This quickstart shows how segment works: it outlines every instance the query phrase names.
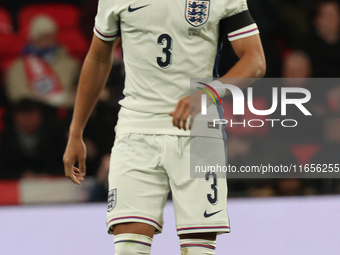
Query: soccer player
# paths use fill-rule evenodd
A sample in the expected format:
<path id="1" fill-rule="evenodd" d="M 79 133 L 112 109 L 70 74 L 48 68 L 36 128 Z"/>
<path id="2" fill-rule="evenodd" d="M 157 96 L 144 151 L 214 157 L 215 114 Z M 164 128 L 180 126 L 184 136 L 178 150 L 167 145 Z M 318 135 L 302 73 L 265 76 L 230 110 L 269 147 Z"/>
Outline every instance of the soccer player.
<path id="1" fill-rule="evenodd" d="M 219 181 L 208 173 L 207 178 L 190 178 L 190 143 L 191 139 L 187 121 L 194 112 L 199 112 L 200 105 L 190 104 L 190 78 L 212 78 L 216 55 L 224 34 L 228 37 L 240 60 L 221 78 L 247 78 L 262 77 L 265 72 L 265 61 L 257 27 L 250 15 L 245 0 L 174 0 L 170 1 L 158 0 L 123 1 L 113 0 L 100 0 L 95 24 L 93 40 L 82 69 L 68 143 L 64 156 L 65 175 L 78 185 L 84 179 L 86 150 L 82 138 L 83 130 L 109 74 L 112 63 L 112 51 L 115 45 L 115 40 L 120 36 L 122 41 L 126 74 L 124 97 L 120 102 L 121 108 L 116 129 L 116 138 L 112 152 L 110 166 L 107 223 L 109 233 L 115 235 L 114 239 L 116 255 L 150 254 L 153 235 L 162 231 L 163 211 L 169 191 L 172 191 L 177 230 L 180 240 L 182 254 L 215 254 L 216 235 L 229 232 L 229 222 L 226 207 L 227 188 L 226 181 Z M 207 153 L 214 154 L 224 153 L 224 140 L 219 138 L 219 147 Z M 73 166 L 78 160 L 79 168 Z M 222 91 L 221 95 L 228 94 Z"/>

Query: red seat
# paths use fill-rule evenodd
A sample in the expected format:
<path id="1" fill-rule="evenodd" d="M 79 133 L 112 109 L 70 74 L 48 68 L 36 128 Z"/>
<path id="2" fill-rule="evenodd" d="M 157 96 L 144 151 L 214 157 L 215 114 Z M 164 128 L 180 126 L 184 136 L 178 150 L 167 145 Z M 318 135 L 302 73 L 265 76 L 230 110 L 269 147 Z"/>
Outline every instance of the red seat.
<path id="1" fill-rule="evenodd" d="M 88 41 L 87 40 L 79 30 L 74 29 L 74 30 L 65 31 L 61 31 L 58 35 L 58 43 L 68 49 L 68 51 L 70 54 L 81 62 L 83 62 L 84 59 L 89 47 Z"/>
<path id="2" fill-rule="evenodd" d="M 18 181 L 13 180 L 10 181 L 0 180 L 0 205 L 18 205 L 19 203 L 19 188 Z"/>
<path id="3" fill-rule="evenodd" d="M 310 163 L 315 154 L 316 155 L 320 150 L 321 148 L 321 145 L 317 144 L 295 144 L 297 145 L 293 145 L 290 147 L 290 151 L 297 161 L 298 163 L 303 165 L 306 164 Z"/>
<path id="4" fill-rule="evenodd" d="M 20 11 L 18 16 L 19 26 L 20 32 L 27 38 L 28 33 L 31 21 L 35 16 L 40 15 L 46 15 L 51 17 L 57 24 L 59 28 L 59 31 L 71 30 L 78 27 L 78 23 L 80 14 L 80 10 L 77 7 L 70 4 L 59 4 L 40 4 L 30 5 L 24 8 Z"/>
<path id="5" fill-rule="evenodd" d="M 5 72 L 12 62 L 14 60 L 19 56 L 25 43 L 25 39 L 24 41 L 18 34 L 12 34 L 8 35 L 0 34 L 0 67 L 3 72 Z"/>
<path id="6" fill-rule="evenodd" d="M 1 59 L 14 56 L 18 56 L 20 54 L 25 43 L 25 41 L 22 37 L 17 34 L 3 35 L 0 34 L 0 57 Z"/>
<path id="7" fill-rule="evenodd" d="M 6 9 L 2 8 L 0 8 L 0 34 L 9 34 L 13 32 L 13 28 L 11 15 L 10 14 Z"/>

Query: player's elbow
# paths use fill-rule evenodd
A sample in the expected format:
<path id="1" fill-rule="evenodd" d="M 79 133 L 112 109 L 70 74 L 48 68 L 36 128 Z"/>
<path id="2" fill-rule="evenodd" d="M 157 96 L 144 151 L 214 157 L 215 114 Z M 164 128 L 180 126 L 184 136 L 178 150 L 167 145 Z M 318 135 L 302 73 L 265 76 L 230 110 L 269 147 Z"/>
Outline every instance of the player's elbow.
<path id="1" fill-rule="evenodd" d="M 266 72 L 266 62 L 265 58 L 263 54 L 259 54 L 259 55 L 255 57 L 254 62 L 254 67 L 255 75 L 253 75 L 257 78 L 263 78 Z"/>

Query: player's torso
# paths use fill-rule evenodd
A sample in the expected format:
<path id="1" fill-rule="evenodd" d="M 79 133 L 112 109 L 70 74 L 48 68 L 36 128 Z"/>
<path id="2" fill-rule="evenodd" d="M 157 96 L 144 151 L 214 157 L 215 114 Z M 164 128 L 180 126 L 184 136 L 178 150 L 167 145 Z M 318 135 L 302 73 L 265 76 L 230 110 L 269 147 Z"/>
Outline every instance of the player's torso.
<path id="1" fill-rule="evenodd" d="M 218 25 L 225 9 L 223 0 L 208 0 L 204 1 L 188 0 L 131 0 L 116 2 L 115 12 L 119 14 L 126 72 L 126 88 L 124 92 L 126 97 L 122 105 L 134 110 L 139 102 L 138 109 L 145 112 L 152 108 L 146 104 L 154 105 L 160 112 L 166 112 L 177 103 L 180 98 L 189 94 L 190 78 L 200 77 L 204 78 L 212 76 L 217 47 L 218 35 Z"/>

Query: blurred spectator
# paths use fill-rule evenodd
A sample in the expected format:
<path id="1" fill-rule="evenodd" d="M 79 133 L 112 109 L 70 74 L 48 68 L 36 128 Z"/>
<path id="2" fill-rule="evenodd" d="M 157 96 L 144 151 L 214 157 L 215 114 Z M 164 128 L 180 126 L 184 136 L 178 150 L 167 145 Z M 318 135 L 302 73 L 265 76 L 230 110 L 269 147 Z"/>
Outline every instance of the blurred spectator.
<path id="1" fill-rule="evenodd" d="M 283 63 L 282 72 L 281 74 L 282 78 L 308 78 L 312 76 L 312 71 L 313 73 L 311 61 L 308 56 L 304 53 L 300 51 L 291 51 L 285 58 Z M 299 82 L 299 80 L 295 80 L 295 82 Z M 304 82 L 304 80 L 300 80 L 300 82 Z"/>
<path id="2" fill-rule="evenodd" d="M 338 1 L 334 0 L 320 0 L 314 3 L 312 14 L 312 25 L 314 30 L 312 35 L 305 41 L 305 49 L 312 61 L 314 72 L 314 77 L 339 77 L 340 67 L 340 6 Z"/>
<path id="3" fill-rule="evenodd" d="M 23 99 L 14 105 L 13 110 L 13 125 L 6 126 L 5 130 L 2 134 L 2 138 L 0 142 L 0 178 L 14 178 L 35 176 L 43 174 L 54 175 L 63 175 L 62 157 L 64 149 L 66 145 L 66 138 L 65 133 L 59 130 L 59 126 L 55 123 L 50 123 L 45 121 L 42 109 L 40 103 L 27 99 Z"/>
<path id="4" fill-rule="evenodd" d="M 260 184 L 252 186 L 249 191 L 249 195 L 252 197 L 271 197 L 276 195 L 272 185 L 271 180 L 269 180 L 263 183 L 262 181 Z"/>
<path id="5" fill-rule="evenodd" d="M 306 105 L 307 109 L 311 111 L 312 115 L 315 117 L 322 117 L 326 114 L 327 110 L 327 93 L 336 85 L 336 81 L 328 80 L 312 79 L 314 71 L 311 61 L 309 57 L 305 52 L 293 50 L 285 56 L 282 72 L 282 78 L 291 78 L 285 80 L 285 86 L 294 87 L 299 87 L 308 89 L 311 93 L 312 98 Z"/>
<path id="6" fill-rule="evenodd" d="M 83 0 L 57 0 L 59 1 L 53 0 L 22 0 L 18 1 L 8 0 L 0 0 L 0 2 L 5 8 L 9 9 L 12 15 L 15 27 L 17 26 L 17 22 L 16 24 L 18 14 L 22 8 L 28 5 L 35 4 L 39 4 L 54 3 L 58 2 L 59 3 L 69 3 L 74 4 L 80 6 L 83 4 Z"/>
<path id="7" fill-rule="evenodd" d="M 303 193 L 303 188 L 302 181 L 301 179 L 291 178 L 284 178 L 286 179 L 281 179 L 277 182 L 276 189 L 276 195 L 281 196 L 293 196 L 302 195 Z"/>
<path id="8" fill-rule="evenodd" d="M 308 17 L 310 6 L 310 0 L 281 0 L 278 8 L 279 12 L 280 26 L 279 26 L 282 38 L 287 45 L 283 46 L 297 48 L 301 47 L 301 42 L 303 42 L 306 37 L 310 35 L 311 30 L 309 20 L 309 15 Z"/>
<path id="9" fill-rule="evenodd" d="M 327 105 L 330 112 L 340 112 L 340 84 L 337 85 L 339 86 L 335 86 L 327 92 Z"/>
<path id="10" fill-rule="evenodd" d="M 325 139 L 323 147 L 319 153 L 314 156 L 311 163 L 316 164 L 338 164 L 339 167 L 340 161 L 340 114 L 338 113 L 332 115 L 327 118 L 324 125 L 324 129 Z M 323 179 L 317 180 L 311 179 L 309 181 L 309 185 L 315 187 L 319 194 L 326 194 L 335 193 L 339 192 L 340 188 L 340 183 L 339 179 Z"/>
<path id="11" fill-rule="evenodd" d="M 313 159 L 313 163 L 320 164 L 340 164 L 340 114 L 338 113 L 333 115 L 329 116 L 325 123 L 324 128 L 325 126 L 325 140 L 323 148 Z"/>
<path id="12" fill-rule="evenodd" d="M 283 78 L 290 78 L 285 80 L 283 86 L 294 87 L 299 87 L 308 89 L 311 93 L 313 99 L 307 103 L 308 109 L 314 114 L 312 115 L 320 117 L 326 114 L 326 97 L 327 91 L 331 89 L 335 85 L 331 82 L 322 82 L 322 80 L 316 79 L 309 79 L 313 76 L 313 72 L 314 72 L 310 58 L 304 51 L 294 50 L 286 54 L 283 62 L 283 66 L 281 76 Z"/>
<path id="13" fill-rule="evenodd" d="M 236 166 L 236 169 L 240 169 L 241 166 L 258 166 L 262 165 L 281 166 L 279 165 L 288 166 L 291 164 L 297 164 L 296 160 L 291 154 L 285 141 L 273 138 L 268 138 L 248 139 L 228 136 L 227 144 L 228 162 L 231 166 Z M 237 174 L 239 179 L 228 179 L 228 185 L 232 193 L 245 194 L 253 196 L 270 196 L 274 194 L 274 192 L 271 178 L 277 178 L 279 177 L 277 173 L 268 173 L 266 176 L 267 180 L 260 179 L 258 174 L 246 173 Z M 252 179 L 246 179 L 248 178 L 254 178 Z"/>
<path id="14" fill-rule="evenodd" d="M 277 126 L 273 130 L 274 135 L 278 138 L 283 139 L 289 143 L 299 144 L 300 143 L 317 143 L 322 141 L 322 121 L 327 109 L 326 108 L 326 92 L 327 84 L 318 80 L 314 80 L 310 78 L 313 73 L 311 62 L 308 56 L 303 52 L 293 50 L 286 55 L 283 61 L 282 77 L 287 79 L 282 79 L 279 86 L 286 87 L 294 87 L 305 88 L 311 93 L 312 97 L 308 102 L 303 104 L 306 109 L 313 115 L 307 116 L 298 108 L 294 105 L 287 105 L 287 113 L 284 117 L 284 119 L 292 119 L 297 121 L 297 126 L 293 128 L 289 128 L 281 126 Z M 299 93 L 289 93 L 287 97 L 293 99 L 304 97 Z M 280 111 L 276 111 L 271 117 L 275 119 L 283 119 Z"/>
<path id="15" fill-rule="evenodd" d="M 80 69 L 79 63 L 69 55 L 63 47 L 57 45 L 56 41 L 57 27 L 54 21 L 50 18 L 46 16 L 39 16 L 32 20 L 29 37 L 29 42 L 23 51 L 23 56 L 17 59 L 7 72 L 6 86 L 10 102 L 14 103 L 24 98 L 30 98 L 44 103 L 50 106 L 67 108 L 72 106 L 74 102 L 75 91 L 75 87 L 78 77 Z"/>

